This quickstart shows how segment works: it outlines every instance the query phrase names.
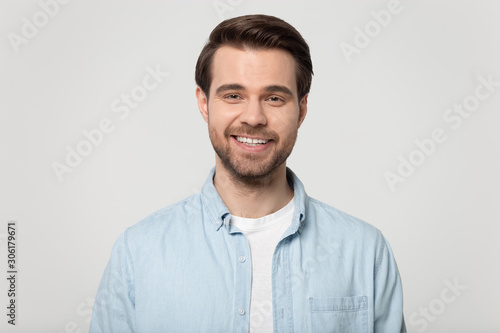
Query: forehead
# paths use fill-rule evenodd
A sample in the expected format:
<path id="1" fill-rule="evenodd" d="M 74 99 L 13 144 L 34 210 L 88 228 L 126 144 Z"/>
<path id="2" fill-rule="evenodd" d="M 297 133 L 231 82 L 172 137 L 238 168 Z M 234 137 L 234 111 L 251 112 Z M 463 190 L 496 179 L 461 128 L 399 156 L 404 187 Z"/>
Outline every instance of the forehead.
<path id="1" fill-rule="evenodd" d="M 226 84 L 239 84 L 249 89 L 259 89 L 266 86 L 275 85 L 283 85 L 288 87 L 295 95 L 297 94 L 296 81 L 296 62 L 292 55 L 286 51 L 279 49 L 262 49 L 258 50 L 246 48 L 241 49 L 229 46 L 222 46 L 215 52 L 212 64 L 212 79 L 211 90 L 215 91 L 218 86 Z"/>

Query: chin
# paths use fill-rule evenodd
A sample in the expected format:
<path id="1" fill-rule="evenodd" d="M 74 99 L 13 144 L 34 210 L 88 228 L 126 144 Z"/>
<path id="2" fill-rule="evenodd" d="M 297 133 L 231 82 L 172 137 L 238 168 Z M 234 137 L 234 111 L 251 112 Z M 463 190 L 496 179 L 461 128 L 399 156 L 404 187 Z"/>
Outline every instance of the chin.
<path id="1" fill-rule="evenodd" d="M 275 175 L 282 163 L 275 163 L 278 161 L 264 161 L 259 163 L 255 163 L 255 161 L 249 161 L 241 162 L 239 161 L 235 163 L 234 160 L 230 160 L 221 158 L 222 163 L 227 171 L 231 174 L 234 179 L 248 184 L 261 184 L 264 182 L 268 182 Z"/>

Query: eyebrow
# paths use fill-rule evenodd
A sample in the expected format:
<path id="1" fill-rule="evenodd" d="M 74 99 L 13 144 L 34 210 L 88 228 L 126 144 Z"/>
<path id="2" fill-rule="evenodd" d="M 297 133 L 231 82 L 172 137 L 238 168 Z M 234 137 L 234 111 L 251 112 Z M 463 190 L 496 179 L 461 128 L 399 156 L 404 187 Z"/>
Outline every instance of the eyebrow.
<path id="1" fill-rule="evenodd" d="M 264 91 L 269 92 L 280 92 L 288 95 L 293 97 L 293 94 L 291 90 L 285 86 L 279 85 L 272 85 L 264 87 Z M 217 88 L 215 93 L 218 94 L 222 93 L 226 91 L 233 90 L 242 91 L 247 89 L 243 86 L 239 84 L 225 84 L 223 85 L 222 85 Z"/>
<path id="2" fill-rule="evenodd" d="M 224 84 L 226 85 L 222 85 L 217 88 L 215 93 L 218 94 L 230 90 L 245 90 L 245 89 L 242 85 L 236 84 Z"/>
<path id="3" fill-rule="evenodd" d="M 293 94 L 291 90 L 285 86 L 279 85 L 270 85 L 272 86 L 267 86 L 263 89 L 267 92 L 280 92 L 288 95 L 292 97 L 293 97 Z"/>

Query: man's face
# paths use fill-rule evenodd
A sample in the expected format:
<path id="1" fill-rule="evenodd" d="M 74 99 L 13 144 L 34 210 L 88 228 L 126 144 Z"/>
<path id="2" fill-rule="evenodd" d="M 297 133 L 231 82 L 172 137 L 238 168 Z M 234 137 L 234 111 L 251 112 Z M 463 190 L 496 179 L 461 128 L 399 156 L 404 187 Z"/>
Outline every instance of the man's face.
<path id="1" fill-rule="evenodd" d="M 237 179 L 248 182 L 254 182 L 271 175 L 280 167 L 285 168 L 285 162 L 292 150 L 296 140 L 298 129 L 304 118 L 307 111 L 307 95 L 299 104 L 297 94 L 295 60 L 288 52 L 279 49 L 259 50 L 239 49 L 227 46 L 223 46 L 216 51 L 212 64 L 212 80 L 209 96 L 205 96 L 201 89 L 197 88 L 198 105 L 203 116 L 208 123 L 211 142 L 223 167 Z"/>

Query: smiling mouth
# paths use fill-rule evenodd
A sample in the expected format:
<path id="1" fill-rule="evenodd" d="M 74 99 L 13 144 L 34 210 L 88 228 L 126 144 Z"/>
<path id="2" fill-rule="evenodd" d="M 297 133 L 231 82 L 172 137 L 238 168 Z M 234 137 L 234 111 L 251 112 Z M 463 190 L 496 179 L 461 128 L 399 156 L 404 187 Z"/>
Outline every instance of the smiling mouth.
<path id="1" fill-rule="evenodd" d="M 232 136 L 239 142 L 245 144 L 249 146 L 257 146 L 265 144 L 266 144 L 271 140 L 259 139 L 255 139 L 239 136 Z"/>

